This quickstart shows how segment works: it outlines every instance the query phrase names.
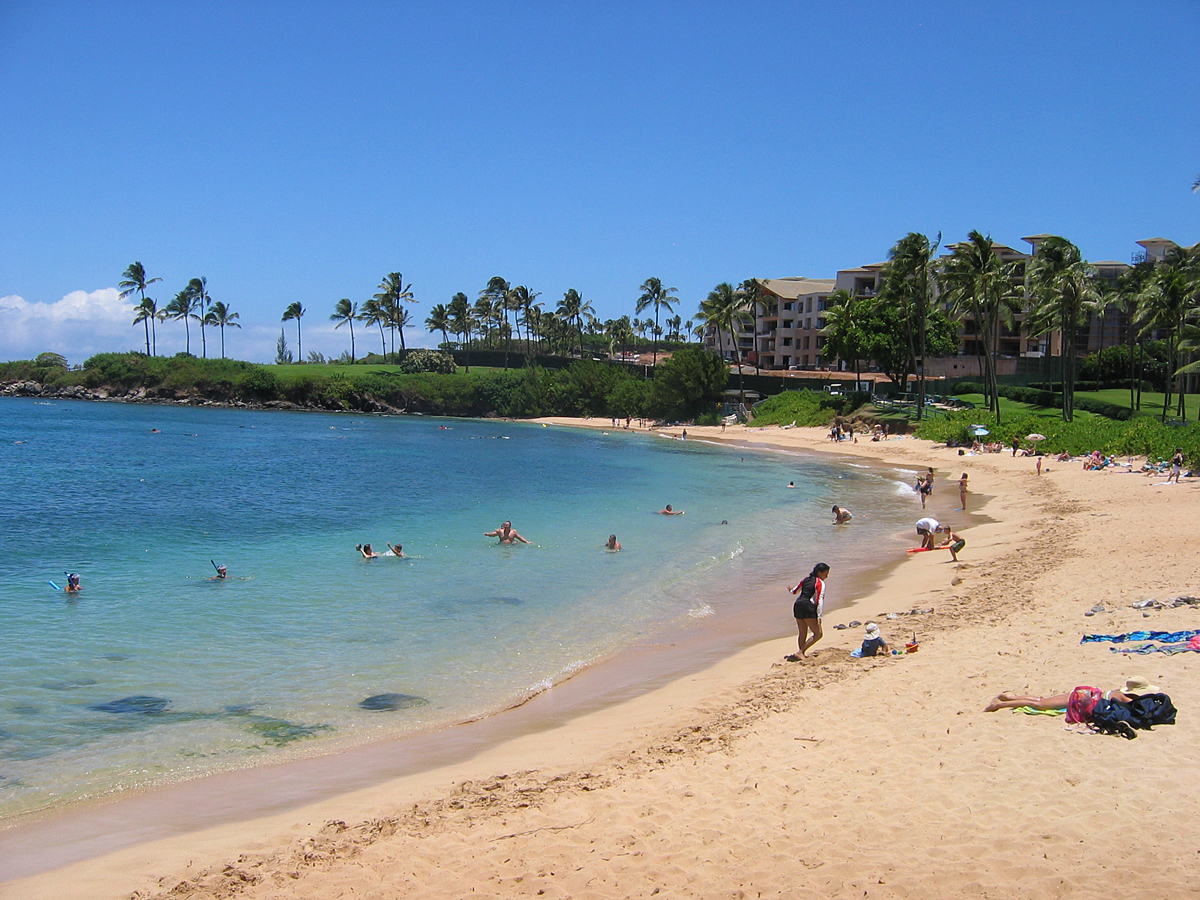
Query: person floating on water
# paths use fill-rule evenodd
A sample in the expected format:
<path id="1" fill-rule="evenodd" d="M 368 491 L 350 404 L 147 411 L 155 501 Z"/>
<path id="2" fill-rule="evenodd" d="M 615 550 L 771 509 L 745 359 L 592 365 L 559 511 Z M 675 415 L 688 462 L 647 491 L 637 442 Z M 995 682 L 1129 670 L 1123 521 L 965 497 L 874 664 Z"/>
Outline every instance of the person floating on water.
<path id="1" fill-rule="evenodd" d="M 834 524 L 843 524 L 850 521 L 852 519 L 852 515 L 849 510 L 836 505 L 832 506 L 832 512 L 835 517 Z"/>
<path id="2" fill-rule="evenodd" d="M 518 533 L 512 526 L 511 521 L 505 521 L 502 525 L 495 530 L 491 532 L 484 533 L 485 536 L 493 536 L 497 537 L 500 544 L 513 544 L 518 542 L 527 544 L 531 543 Z"/>
<path id="3" fill-rule="evenodd" d="M 615 552 L 621 550 L 621 544 L 618 542 L 615 534 L 611 534 L 605 545 L 604 549 Z"/>
<path id="4" fill-rule="evenodd" d="M 398 543 L 394 546 L 388 542 L 387 545 L 389 550 L 396 558 L 404 558 L 404 554 L 402 552 L 402 545 Z"/>
<path id="5" fill-rule="evenodd" d="M 374 551 L 370 543 L 364 544 L 356 545 L 356 549 L 361 553 L 364 558 L 369 559 L 376 558 L 379 556 Z"/>
<path id="6" fill-rule="evenodd" d="M 80 575 L 76 573 L 63 573 L 66 574 L 67 582 L 64 590 L 68 593 L 78 593 L 81 589 L 81 582 Z"/>
<path id="7" fill-rule="evenodd" d="M 671 504 L 667 504 L 664 509 L 660 510 L 659 514 L 671 516 L 678 515 L 684 515 L 686 511 L 674 511 Z"/>
<path id="8" fill-rule="evenodd" d="M 226 580 L 228 577 L 227 567 L 224 565 L 217 565 L 213 563 L 217 574 L 208 580 L 213 581 Z"/>

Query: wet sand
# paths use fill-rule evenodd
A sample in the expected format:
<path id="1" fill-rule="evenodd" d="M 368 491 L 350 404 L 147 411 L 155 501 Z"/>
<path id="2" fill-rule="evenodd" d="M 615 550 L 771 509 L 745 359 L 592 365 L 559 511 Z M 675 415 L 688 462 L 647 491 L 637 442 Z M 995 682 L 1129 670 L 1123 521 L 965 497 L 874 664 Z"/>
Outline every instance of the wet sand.
<path id="1" fill-rule="evenodd" d="M 454 897 L 795 896 L 1177 896 L 1200 867 L 1197 827 L 1195 723 L 1200 654 L 1125 656 L 1102 644 L 1079 644 L 1081 633 L 1200 628 L 1200 610 L 1181 608 L 1144 614 L 1129 603 L 1196 592 L 1197 486 L 1050 462 L 1038 478 L 1031 461 L 1002 454 L 970 457 L 909 438 L 832 447 L 822 429 L 688 428 L 689 438 L 836 452 L 912 468 L 936 468 L 935 513 L 969 541 L 957 564 L 943 551 L 877 561 L 893 567 L 852 606 L 830 613 L 814 659 L 787 664 L 796 636 L 785 633 L 689 673 L 664 676 L 659 687 L 512 735 L 443 765 L 329 796 L 315 804 L 150 841 L 0 886 L 4 897 Z M 999 690 L 1053 693 L 1082 683 L 1117 688 L 1131 675 L 1143 675 L 1170 693 L 1180 711 L 1179 723 L 1129 740 L 1068 732 L 1059 718 L 981 711 Z M 918 636 L 920 652 L 895 658 L 851 659 L 863 631 L 835 625 L 915 608 L 933 612 L 879 622 L 893 644 Z M 964 469 L 987 506 L 958 514 L 956 478 Z M 1099 601 L 1106 612 L 1084 616 Z"/>

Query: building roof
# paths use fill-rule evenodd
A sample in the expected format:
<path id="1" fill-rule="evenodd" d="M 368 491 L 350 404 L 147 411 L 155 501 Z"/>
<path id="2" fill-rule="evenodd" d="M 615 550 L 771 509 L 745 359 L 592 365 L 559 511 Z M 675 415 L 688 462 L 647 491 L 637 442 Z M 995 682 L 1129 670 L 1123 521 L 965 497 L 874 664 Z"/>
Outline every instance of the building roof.
<path id="1" fill-rule="evenodd" d="M 1042 233 L 1023 237 L 1022 240 L 1026 242 L 1033 243 L 1040 240 L 1044 240 L 1056 236 L 1050 234 Z"/>
<path id="2" fill-rule="evenodd" d="M 1130 268 L 1129 264 L 1121 261 L 1109 260 L 1105 261 L 1098 261 L 1090 263 L 1095 267 L 1113 267 Z"/>
<path id="3" fill-rule="evenodd" d="M 1177 246 L 1176 242 L 1169 239 L 1161 238 L 1149 238 L 1151 239 L 1140 240 L 1136 242 L 1139 246 L 1147 247 L 1147 245 L 1164 245 Z"/>
<path id="4" fill-rule="evenodd" d="M 805 277 L 788 277 L 776 279 L 758 279 L 759 283 L 767 290 L 781 299 L 795 299 L 799 297 L 822 293 L 829 293 L 833 291 L 835 283 L 835 279 L 813 279 Z"/>

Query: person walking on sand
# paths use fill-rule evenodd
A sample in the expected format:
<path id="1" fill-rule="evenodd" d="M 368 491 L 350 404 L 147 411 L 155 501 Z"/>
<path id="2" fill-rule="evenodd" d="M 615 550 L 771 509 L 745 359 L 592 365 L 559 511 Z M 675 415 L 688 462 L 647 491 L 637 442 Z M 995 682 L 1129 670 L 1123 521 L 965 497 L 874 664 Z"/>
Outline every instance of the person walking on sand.
<path id="1" fill-rule="evenodd" d="M 964 472 L 959 480 L 958 485 L 960 496 L 960 506 L 959 511 L 966 511 L 966 500 L 968 488 L 968 473 Z"/>
<path id="2" fill-rule="evenodd" d="M 1035 466 L 1037 475 L 1040 476 L 1042 468 L 1042 458 L 1039 454 L 1036 459 L 1036 464 Z"/>
<path id="3" fill-rule="evenodd" d="M 798 595 L 793 604 L 793 615 L 796 621 L 798 630 L 798 650 L 796 654 L 790 654 L 785 658 L 790 661 L 796 661 L 807 656 L 807 652 L 823 635 L 821 623 L 826 580 L 830 570 L 828 564 L 818 563 L 809 575 L 789 590 L 791 594 Z"/>
<path id="4" fill-rule="evenodd" d="M 531 543 L 512 528 L 511 521 L 506 521 L 493 532 L 483 533 L 487 536 L 493 536 L 498 537 L 498 544 Z"/>

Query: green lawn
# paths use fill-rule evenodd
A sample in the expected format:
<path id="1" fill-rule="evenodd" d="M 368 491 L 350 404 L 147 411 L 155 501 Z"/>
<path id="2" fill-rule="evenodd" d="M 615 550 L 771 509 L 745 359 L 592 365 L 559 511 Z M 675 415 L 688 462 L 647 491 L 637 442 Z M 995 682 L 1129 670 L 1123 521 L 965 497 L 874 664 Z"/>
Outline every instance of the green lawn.
<path id="1" fill-rule="evenodd" d="M 1061 419 L 1062 413 L 1060 409 L 1049 407 L 1042 407 L 1015 401 L 1002 397 L 999 398 L 1001 415 L 1001 419 L 1012 418 L 1022 415 L 1031 415 L 1040 417 Z M 985 408 L 986 402 L 982 394 L 961 394 L 956 396 L 965 401 L 973 403 L 979 409 Z M 1078 420 L 1085 420 L 1098 417 L 1095 414 L 1077 409 L 1074 416 Z"/>
<path id="2" fill-rule="evenodd" d="M 1077 392 L 1076 396 L 1092 398 L 1124 407 L 1130 408 L 1130 393 L 1127 387 L 1090 392 Z M 1161 416 L 1164 395 L 1160 392 L 1143 391 L 1141 397 L 1141 413 Z M 1186 417 L 1189 422 L 1200 421 L 1200 395 L 1188 394 L 1185 401 Z M 1177 396 L 1173 395 L 1167 418 L 1176 418 L 1176 413 L 1178 401 Z"/>

